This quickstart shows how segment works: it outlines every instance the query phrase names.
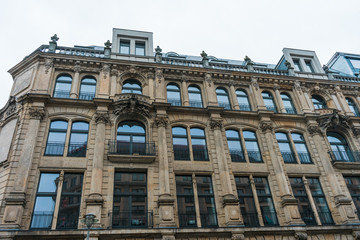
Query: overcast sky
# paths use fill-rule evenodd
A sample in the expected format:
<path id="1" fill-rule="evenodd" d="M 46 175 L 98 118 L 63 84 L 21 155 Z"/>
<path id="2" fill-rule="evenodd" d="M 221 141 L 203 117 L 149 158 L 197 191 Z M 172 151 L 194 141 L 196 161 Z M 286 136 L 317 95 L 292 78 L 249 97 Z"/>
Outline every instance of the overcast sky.
<path id="1" fill-rule="evenodd" d="M 86 0 L 63 0 L 59 1 L 41 0 L 0 0 L 0 79 L 1 83 L 0 92 L 0 109 L 4 106 L 8 99 L 13 81 L 11 76 L 7 71 L 42 44 L 48 44 L 51 36 L 56 33 L 59 38 L 58 45 L 62 46 L 85 45 L 96 45 L 103 46 L 105 41 L 112 38 L 112 28 L 119 28 L 149 31 L 154 33 L 154 48 L 158 45 L 162 48 L 163 52 L 174 51 L 181 54 L 198 55 L 203 49 L 210 55 L 220 58 L 242 60 L 247 54 L 253 61 L 276 64 L 282 55 L 282 48 L 287 47 L 311 50 L 315 50 L 322 64 L 326 64 L 331 57 L 336 51 L 360 54 L 360 0 L 260 0 L 256 1 L 226 0 L 217 1 L 213 0 L 184 0 L 178 1 L 150 0 L 108 0 L 104 1 Z"/>

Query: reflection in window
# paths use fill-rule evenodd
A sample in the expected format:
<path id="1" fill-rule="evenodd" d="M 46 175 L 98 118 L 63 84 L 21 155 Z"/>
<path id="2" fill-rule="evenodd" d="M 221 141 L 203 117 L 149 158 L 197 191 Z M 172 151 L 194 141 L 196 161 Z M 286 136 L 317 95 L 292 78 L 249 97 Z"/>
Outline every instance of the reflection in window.
<path id="1" fill-rule="evenodd" d="M 243 131 L 243 135 L 248 156 L 250 162 L 262 162 L 261 152 L 260 151 L 257 140 L 255 132 L 251 131 Z"/>
<path id="2" fill-rule="evenodd" d="M 177 176 L 175 177 L 176 181 L 177 205 L 178 210 L 179 224 L 180 227 L 195 227 L 197 226 L 194 195 L 192 177 L 190 176 Z"/>
<path id="3" fill-rule="evenodd" d="M 225 109 L 231 109 L 231 107 L 229 99 L 228 93 L 225 89 L 221 88 L 217 88 L 216 91 L 217 98 L 218 104 L 219 106 L 224 108 Z"/>
<path id="4" fill-rule="evenodd" d="M 167 87 L 167 102 L 171 104 L 173 106 L 181 106 L 181 99 L 180 88 L 175 84 L 168 84 Z"/>
<path id="5" fill-rule="evenodd" d="M 360 214 L 360 190 L 359 185 L 360 187 L 360 177 L 356 176 L 353 176 L 349 177 L 344 177 L 345 181 L 351 196 L 357 211 L 358 217 Z"/>
<path id="6" fill-rule="evenodd" d="M 172 130 L 173 141 L 174 159 L 177 160 L 190 160 L 189 148 L 188 143 L 187 131 L 186 128 L 180 127 L 173 127 Z"/>
<path id="7" fill-rule="evenodd" d="M 346 100 L 348 104 L 350 109 L 354 114 L 356 116 L 360 116 L 359 110 L 358 109 L 354 101 L 350 98 L 346 98 Z"/>
<path id="8" fill-rule="evenodd" d="M 314 70 L 312 65 L 311 60 L 305 60 L 305 71 L 308 72 L 314 73 Z"/>
<path id="9" fill-rule="evenodd" d="M 128 40 L 120 40 L 120 53 L 123 54 L 130 54 L 130 41 Z"/>
<path id="10" fill-rule="evenodd" d="M 209 176 L 196 176 L 197 190 L 198 194 L 199 206 L 200 214 L 201 226 L 204 227 L 213 227 L 217 226 L 217 220 L 215 202 L 212 184 L 211 177 Z"/>
<path id="11" fill-rule="evenodd" d="M 142 90 L 141 85 L 138 81 L 131 79 L 129 80 L 124 81 L 122 89 L 122 93 L 131 93 L 142 94 Z"/>
<path id="12" fill-rule="evenodd" d="M 260 208 L 265 226 L 274 225 L 278 225 L 278 222 L 276 213 L 275 208 L 273 204 L 271 192 L 268 183 L 267 179 L 264 177 L 254 177 L 255 186 L 258 197 Z"/>
<path id="13" fill-rule="evenodd" d="M 69 98 L 70 96 L 70 92 L 72 83 L 72 79 L 71 76 L 67 75 L 60 75 L 56 80 L 54 91 L 54 95 L 53 93 L 54 98 Z"/>
<path id="14" fill-rule="evenodd" d="M 301 163 L 303 163 L 307 164 L 312 163 L 312 161 L 306 145 L 305 140 L 302 134 L 296 133 L 291 133 L 291 135 L 293 142 L 295 146 L 296 151 Z"/>
<path id="15" fill-rule="evenodd" d="M 276 137 L 279 147 L 281 154 L 285 163 L 296 163 L 296 159 L 290 144 L 290 142 L 286 133 L 278 132 L 274 134 L 276 135 Z"/>
<path id="16" fill-rule="evenodd" d="M 327 138 L 330 144 L 331 148 L 331 156 L 333 161 L 348 162 L 353 162 L 357 160 L 356 155 L 353 155 L 353 153 L 350 149 L 346 140 L 343 136 L 337 133 L 333 132 L 328 132 L 327 134 Z"/>
<path id="17" fill-rule="evenodd" d="M 286 113 L 291 114 L 296 114 L 296 111 L 294 105 L 293 105 L 291 97 L 287 94 L 286 93 L 282 93 L 280 94 L 286 111 Z"/>
<path id="18" fill-rule="evenodd" d="M 189 106 L 192 107 L 202 108 L 203 106 L 202 101 L 201 90 L 196 86 L 193 85 L 188 87 L 189 102 Z"/>
<path id="19" fill-rule="evenodd" d="M 82 122 L 78 121 L 80 122 L 73 122 L 72 125 L 70 137 L 69 147 L 68 152 L 68 156 L 75 157 L 85 157 L 86 155 L 87 141 L 88 136 L 89 124 L 86 122 Z"/>
<path id="20" fill-rule="evenodd" d="M 50 127 L 45 151 L 45 155 L 60 156 L 62 156 L 64 152 L 64 149 L 66 137 L 67 128 L 68 124 L 67 121 L 59 120 L 55 120 L 50 123 Z"/>
<path id="21" fill-rule="evenodd" d="M 314 108 L 317 109 L 326 109 L 327 107 L 325 100 L 320 96 L 316 95 L 313 95 L 312 97 L 312 101 L 314 105 Z"/>
<path id="22" fill-rule="evenodd" d="M 145 56 L 145 43 L 143 42 L 136 42 L 135 45 L 135 55 Z"/>
<path id="23" fill-rule="evenodd" d="M 208 159 L 208 156 L 206 144 L 205 133 L 203 129 L 197 128 L 191 128 L 190 131 L 192 147 L 193 157 L 194 160 L 205 161 L 209 160 Z"/>
<path id="24" fill-rule="evenodd" d="M 249 103 L 248 97 L 246 92 L 242 90 L 236 90 L 237 101 L 238 101 L 239 106 L 240 110 L 245 111 L 251 111 L 251 107 Z"/>
<path id="25" fill-rule="evenodd" d="M 261 93 L 264 101 L 265 107 L 266 105 L 267 110 L 271 111 L 275 111 L 273 112 L 277 113 L 277 108 L 276 108 L 274 100 L 272 94 L 269 92 L 265 91 Z"/>
<path id="26" fill-rule="evenodd" d="M 299 59 L 293 59 L 294 65 L 294 70 L 297 71 L 302 71 L 302 70 Z"/>
<path id="27" fill-rule="evenodd" d="M 239 132 L 234 130 L 226 130 L 226 134 L 231 160 L 234 162 L 245 162 L 244 153 L 242 149 L 240 137 Z"/>
<path id="28" fill-rule="evenodd" d="M 135 154 L 146 155 L 147 151 L 145 126 L 141 123 L 136 121 L 124 121 L 119 124 L 117 131 L 117 144 L 116 142 L 117 153 L 122 154 L 130 155 Z"/>
<path id="29" fill-rule="evenodd" d="M 86 100 L 91 100 L 95 97 L 96 85 L 96 81 L 94 78 L 90 77 L 85 77 L 87 78 L 82 79 L 80 88 L 79 99 Z"/>

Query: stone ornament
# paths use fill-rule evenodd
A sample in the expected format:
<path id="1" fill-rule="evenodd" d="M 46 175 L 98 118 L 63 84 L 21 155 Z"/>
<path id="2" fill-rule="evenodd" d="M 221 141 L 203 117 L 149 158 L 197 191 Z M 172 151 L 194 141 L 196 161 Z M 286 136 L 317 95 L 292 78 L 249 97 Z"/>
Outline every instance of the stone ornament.
<path id="1" fill-rule="evenodd" d="M 312 135 L 317 134 L 322 134 L 321 130 L 319 126 L 315 124 L 309 124 L 311 125 L 307 125 L 307 129 L 309 133 L 310 134 Z"/>
<path id="2" fill-rule="evenodd" d="M 74 71 L 78 73 L 82 71 L 81 70 L 80 61 L 76 61 L 74 66 L 73 69 Z"/>
<path id="3" fill-rule="evenodd" d="M 103 64 L 101 70 L 102 71 L 104 75 L 104 79 L 108 78 L 107 77 L 107 74 L 111 73 L 110 72 L 110 66 L 107 64 Z"/>
<path id="4" fill-rule="evenodd" d="M 293 69 L 294 69 L 289 61 L 286 60 L 285 63 L 284 63 L 288 70 Z"/>
<path id="5" fill-rule="evenodd" d="M 166 129 L 168 122 L 168 118 L 166 117 L 157 117 L 155 120 L 154 124 L 156 125 L 154 126 L 161 127 L 165 127 Z"/>
<path id="6" fill-rule="evenodd" d="M 278 84 L 274 84 L 274 88 L 273 86 L 274 91 L 280 90 L 280 86 Z"/>
<path id="7" fill-rule="evenodd" d="M 155 62 L 160 63 L 162 62 L 162 50 L 158 45 L 155 49 Z"/>
<path id="8" fill-rule="evenodd" d="M 301 85 L 300 81 L 296 80 L 294 83 L 293 88 L 301 93 L 301 89 L 302 91 L 301 86 Z"/>
<path id="9" fill-rule="evenodd" d="M 106 48 L 110 48 L 112 45 L 112 44 L 108 39 L 104 44 Z"/>
<path id="10" fill-rule="evenodd" d="M 163 72 L 163 70 L 161 69 L 156 69 L 155 73 L 156 79 L 157 79 L 160 84 L 161 82 L 161 80 L 164 79 Z"/>
<path id="11" fill-rule="evenodd" d="M 259 127 L 263 132 L 272 131 L 273 131 L 273 125 L 272 121 L 263 120 L 262 122 L 261 120 Z"/>
<path id="12" fill-rule="evenodd" d="M 52 68 L 54 66 L 53 61 L 53 59 L 51 58 L 46 58 L 45 61 L 44 65 L 45 67 L 45 74 L 48 74 L 50 68 Z"/>
<path id="13" fill-rule="evenodd" d="M 317 121 L 318 121 L 320 128 L 324 131 L 326 131 L 327 128 L 332 127 L 334 128 L 339 127 L 344 127 L 350 129 L 349 121 L 349 117 L 342 114 L 341 114 L 339 110 L 333 109 L 333 112 L 330 114 L 326 114 L 318 117 Z"/>
<path id="14" fill-rule="evenodd" d="M 308 236 L 306 232 L 295 232 L 295 236 L 294 236 L 296 240 L 307 240 L 308 238 Z"/>
<path id="15" fill-rule="evenodd" d="M 232 234 L 231 239 L 232 240 L 245 240 L 245 237 L 243 233 L 235 233 L 237 234 Z"/>
<path id="16" fill-rule="evenodd" d="M 208 73 L 206 73 L 205 76 L 205 80 L 208 84 L 208 85 L 210 88 L 213 82 L 212 79 L 212 75 Z"/>
<path id="17" fill-rule="evenodd" d="M 212 119 L 210 120 L 210 124 L 209 124 L 211 129 L 220 130 L 222 129 L 223 125 L 222 120 L 218 120 Z"/>
<path id="18" fill-rule="evenodd" d="M 115 115 L 127 114 L 132 113 L 137 113 L 144 116 L 145 117 L 150 117 L 150 105 L 144 102 L 140 101 L 139 100 L 137 96 L 133 94 L 130 98 L 122 100 L 118 103 L 116 105 L 114 112 Z"/>
<path id="19" fill-rule="evenodd" d="M 360 136 L 360 127 L 352 127 L 352 131 L 355 136 L 358 137 Z"/>
<path id="20" fill-rule="evenodd" d="M 257 90 L 259 90 L 259 85 L 257 79 L 258 78 L 252 77 L 251 80 L 251 85 Z"/>
<path id="21" fill-rule="evenodd" d="M 30 119 L 34 119 L 41 120 L 45 117 L 45 109 L 42 107 L 30 107 L 29 110 Z"/>
<path id="22" fill-rule="evenodd" d="M 8 118 L 17 113 L 18 110 L 20 109 L 21 105 L 18 105 L 17 106 L 15 97 L 11 96 L 8 101 L 4 107 L 0 110 L 0 124 Z"/>
<path id="23" fill-rule="evenodd" d="M 245 62 L 246 67 L 248 65 L 254 65 L 254 62 L 247 56 L 245 56 L 244 60 Z"/>
<path id="24" fill-rule="evenodd" d="M 59 37 L 57 37 L 57 34 L 54 34 L 51 38 L 51 42 L 53 43 L 57 43 L 57 42 L 59 39 Z"/>
<path id="25" fill-rule="evenodd" d="M 353 234 L 354 240 L 360 240 L 360 231 L 353 231 L 352 236 Z"/>
<path id="26" fill-rule="evenodd" d="M 106 124 L 110 122 L 110 120 L 109 116 L 107 112 L 97 112 L 94 117 L 94 119 L 97 124 L 101 123 Z"/>

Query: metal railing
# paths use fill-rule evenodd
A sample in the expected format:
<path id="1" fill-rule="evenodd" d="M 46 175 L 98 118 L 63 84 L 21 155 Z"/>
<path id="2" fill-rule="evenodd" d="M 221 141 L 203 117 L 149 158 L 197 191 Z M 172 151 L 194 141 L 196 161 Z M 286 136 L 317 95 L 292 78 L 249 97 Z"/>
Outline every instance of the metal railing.
<path id="1" fill-rule="evenodd" d="M 353 151 L 347 150 L 349 151 L 329 151 L 330 156 L 333 162 L 360 162 L 360 152 L 358 151 Z"/>
<path id="2" fill-rule="evenodd" d="M 244 224 L 247 227 L 255 227 L 259 226 L 259 222 L 258 215 L 256 212 L 243 212 L 241 213 L 243 218 Z"/>
<path id="3" fill-rule="evenodd" d="M 190 154 L 188 146 L 179 145 L 175 145 L 173 146 L 174 156 L 174 160 L 190 160 Z"/>
<path id="4" fill-rule="evenodd" d="M 250 150 L 247 151 L 248 157 L 250 162 L 263 162 L 262 157 L 260 151 L 248 151 Z"/>
<path id="5" fill-rule="evenodd" d="M 251 109 L 250 105 L 246 104 L 239 104 L 239 109 L 242 111 L 251 111 Z"/>
<path id="6" fill-rule="evenodd" d="M 294 108 L 290 107 L 286 107 L 285 110 L 287 114 L 296 114 L 296 112 Z"/>
<path id="7" fill-rule="evenodd" d="M 272 111 L 276 113 L 277 113 L 277 108 L 275 106 L 271 105 L 266 105 L 266 109 L 270 111 Z"/>
<path id="8" fill-rule="evenodd" d="M 223 107 L 224 109 L 231 110 L 231 106 L 230 103 L 226 102 L 218 102 L 219 107 Z"/>
<path id="9" fill-rule="evenodd" d="M 334 223 L 332 216 L 330 211 L 326 210 L 321 210 L 323 211 L 317 211 L 321 222 L 323 226 L 324 225 L 333 225 Z"/>
<path id="10" fill-rule="evenodd" d="M 203 106 L 202 101 L 191 100 L 190 99 L 189 104 L 190 107 L 203 108 Z"/>
<path id="11" fill-rule="evenodd" d="M 153 142 L 132 142 L 116 141 L 110 140 L 109 143 L 109 154 L 130 155 L 154 156 L 155 156 L 155 143 Z"/>
<path id="12" fill-rule="evenodd" d="M 45 155 L 50 156 L 62 156 L 64 152 L 65 143 L 63 142 L 48 142 L 46 146 L 45 153 Z"/>
<path id="13" fill-rule="evenodd" d="M 229 150 L 232 162 L 245 162 L 244 152 L 239 150 L 230 150 L 232 149 Z"/>
<path id="14" fill-rule="evenodd" d="M 56 98 L 70 98 L 70 91 L 69 91 L 58 90 L 54 91 L 53 97 Z"/>
<path id="15" fill-rule="evenodd" d="M 145 212 L 147 211 L 122 211 L 115 213 L 113 211 L 112 218 L 112 227 L 115 228 L 152 228 L 153 226 L 153 212 L 151 211 Z"/>
<path id="16" fill-rule="evenodd" d="M 197 227 L 196 217 L 196 213 L 178 213 L 179 225 L 181 227 Z"/>
<path id="17" fill-rule="evenodd" d="M 201 215 L 200 213 L 201 225 L 203 228 L 206 227 L 216 227 L 218 226 L 217 222 L 217 218 L 216 213 L 202 213 Z"/>
<path id="18" fill-rule="evenodd" d="M 285 163 L 297 163 L 295 156 L 296 155 L 292 152 L 285 151 L 281 151 L 281 154 Z"/>
<path id="19" fill-rule="evenodd" d="M 80 92 L 79 97 L 79 99 L 84 100 L 93 100 L 94 96 L 95 98 L 95 93 L 91 92 Z"/>
<path id="20" fill-rule="evenodd" d="M 57 229 L 76 229 L 78 228 L 78 224 L 79 216 L 69 216 L 67 220 L 65 217 L 59 217 L 57 220 Z"/>
<path id="21" fill-rule="evenodd" d="M 35 213 L 34 211 L 32 218 L 31 227 L 29 228 L 35 228 L 50 229 L 51 227 L 53 215 L 53 212 L 51 211 L 36 211 Z"/>
<path id="22" fill-rule="evenodd" d="M 72 157 L 85 157 L 86 155 L 87 143 L 73 143 L 68 145 L 70 146 L 69 147 L 67 156 Z"/>
<path id="23" fill-rule="evenodd" d="M 202 146 L 202 148 L 194 148 L 193 146 L 193 159 L 197 161 L 207 161 L 209 160 L 208 153 L 206 146 Z"/>
<path id="24" fill-rule="evenodd" d="M 310 163 L 311 165 L 312 161 L 310 154 L 307 152 L 297 152 L 299 158 L 301 163 L 306 163 L 304 164 Z"/>
<path id="25" fill-rule="evenodd" d="M 167 101 L 169 103 L 173 106 L 182 106 L 181 100 L 179 99 L 174 99 L 168 98 Z"/>

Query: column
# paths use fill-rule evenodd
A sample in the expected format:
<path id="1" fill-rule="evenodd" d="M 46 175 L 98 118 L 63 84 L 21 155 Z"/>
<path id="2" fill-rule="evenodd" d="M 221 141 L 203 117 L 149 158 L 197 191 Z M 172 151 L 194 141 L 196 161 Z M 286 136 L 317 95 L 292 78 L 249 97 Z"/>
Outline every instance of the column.
<path id="1" fill-rule="evenodd" d="M 278 106 L 279 104 L 279 109 L 281 113 L 286 113 L 286 110 L 281 97 L 279 89 L 280 89 L 280 86 L 276 84 L 275 84 L 273 88 L 275 92 L 275 96 L 277 100 Z"/>
<path id="2" fill-rule="evenodd" d="M 238 198 L 234 194 L 232 187 L 230 176 L 229 169 L 227 162 L 226 155 L 224 147 L 223 138 L 221 129 L 222 129 L 222 119 L 210 118 L 210 127 L 214 133 L 214 138 L 216 149 L 215 148 L 218 168 L 221 184 L 221 191 L 223 195 L 223 207 L 225 212 L 225 216 L 226 226 L 236 226 L 243 225 L 243 221 L 241 217 L 239 204 L 238 203 Z"/>
<path id="3" fill-rule="evenodd" d="M 211 74 L 207 73 L 206 72 L 204 82 L 205 90 L 204 95 L 208 96 L 207 97 L 207 101 L 206 106 L 218 106 L 217 100 L 214 83 L 213 83 Z"/>
<path id="4" fill-rule="evenodd" d="M 302 89 L 299 81 L 295 81 L 294 86 L 293 84 L 293 89 L 294 97 L 296 98 L 297 102 L 301 109 L 304 113 L 311 113 L 311 112 L 308 101 L 306 98 L 304 93 Z M 312 107 L 312 102 L 311 105 Z"/>
<path id="5" fill-rule="evenodd" d="M 149 71 L 147 75 L 148 81 L 149 93 L 149 97 L 152 103 L 155 99 L 155 94 L 156 88 L 154 86 L 154 73 L 150 72 Z"/>
<path id="6" fill-rule="evenodd" d="M 103 64 L 100 73 L 99 78 L 99 82 L 97 92 L 97 97 L 100 98 L 109 98 L 110 88 L 110 79 L 109 81 L 110 75 L 110 65 L 106 64 Z"/>
<path id="7" fill-rule="evenodd" d="M 339 212 L 338 217 L 338 221 L 336 221 L 336 218 L 334 219 L 337 223 L 344 224 L 358 223 L 355 214 L 350 214 L 355 212 L 356 210 L 352 208 L 351 204 L 352 200 L 346 197 L 347 196 L 343 193 L 339 184 L 339 180 L 329 158 L 328 149 L 324 148 L 323 143 L 326 136 L 325 132 L 322 131 L 316 121 L 308 121 L 307 125 L 307 129 L 310 134 L 313 137 L 314 143 L 319 155 L 318 159 L 323 166 L 322 177 L 327 179 L 327 182 L 331 183 L 330 185 L 334 198 L 336 208 L 332 208 L 332 204 L 329 204 L 329 208 Z"/>
<path id="8" fill-rule="evenodd" d="M 170 192 L 169 173 L 168 153 L 166 133 L 166 128 L 168 121 L 167 116 L 158 115 L 155 120 L 155 124 L 157 127 L 158 132 L 159 166 L 159 200 L 158 200 L 160 220 L 159 227 L 175 227 L 174 210 L 174 203 L 175 199 L 171 196 Z"/>
<path id="9" fill-rule="evenodd" d="M 260 128 L 265 136 L 266 143 L 269 150 L 270 157 L 272 165 L 279 189 L 280 197 L 281 201 L 280 203 L 285 215 L 285 224 L 290 225 L 302 225 L 304 224 L 301 218 L 296 200 L 291 193 L 288 183 L 286 174 L 281 159 L 276 152 L 275 149 L 277 149 L 274 141 L 273 124 L 270 119 L 262 118 L 259 128 Z"/>
<path id="10" fill-rule="evenodd" d="M 5 199 L 6 204 L 5 209 L 4 215 L 1 228 L 10 228 L 19 229 L 23 215 L 23 211 L 26 203 L 26 189 L 28 181 L 29 174 L 32 168 L 32 164 L 33 160 L 37 137 L 41 120 L 44 118 L 45 114 L 44 103 L 33 103 L 32 107 L 29 108 L 28 113 L 30 116 L 28 127 L 22 148 L 16 171 L 16 176 L 13 189 L 10 193 Z"/>
<path id="11" fill-rule="evenodd" d="M 156 69 L 155 74 L 155 101 L 158 102 L 166 102 L 166 98 L 165 96 L 166 90 L 164 78 L 163 74 L 163 70 L 161 69 Z"/>
<path id="12" fill-rule="evenodd" d="M 76 61 L 75 66 L 73 68 L 74 72 L 75 72 L 71 87 L 70 94 L 70 98 L 75 98 L 76 100 L 79 96 L 79 92 L 80 78 L 80 73 L 81 69 L 80 62 L 78 61 Z"/>
<path id="13" fill-rule="evenodd" d="M 309 112 L 314 112 L 315 110 L 314 106 L 312 102 L 310 93 L 310 89 L 306 88 L 304 93 L 305 99 L 308 105 L 310 110 Z"/>
<path id="14" fill-rule="evenodd" d="M 230 84 L 230 95 L 232 103 L 233 108 L 236 110 L 240 110 L 238 101 L 237 100 L 236 92 L 233 84 Z"/>
<path id="15" fill-rule="evenodd" d="M 336 98 L 337 96 L 337 101 L 338 101 L 340 105 L 342 110 L 347 114 L 345 115 L 349 115 L 354 116 L 354 114 L 350 109 L 348 104 L 339 86 L 336 86 L 335 88 Z"/>
<path id="16" fill-rule="evenodd" d="M 120 90 L 118 93 L 117 90 L 117 80 L 119 73 L 119 71 L 115 69 L 113 69 L 111 70 L 111 74 L 110 91 L 110 96 L 113 97 L 116 95 L 114 94 L 120 94 Z"/>
<path id="17" fill-rule="evenodd" d="M 258 110 L 267 110 L 262 97 L 258 82 L 256 77 L 252 77 L 251 79 L 251 83 L 249 87 L 249 93 L 250 91 L 249 97 L 251 96 L 255 105 L 257 111 Z"/>
<path id="18" fill-rule="evenodd" d="M 181 77 L 181 81 L 182 87 L 181 86 L 182 92 L 183 107 L 184 106 L 189 106 L 189 98 L 187 84 L 187 79 L 186 75 L 184 75 Z"/>
<path id="19" fill-rule="evenodd" d="M 102 195 L 103 170 L 103 166 L 105 146 L 105 129 L 106 125 L 110 120 L 107 111 L 102 109 L 97 111 L 95 115 L 94 120 L 96 124 L 96 133 L 94 151 L 92 164 L 91 175 L 91 179 L 90 192 L 89 196 L 85 200 L 87 206 L 86 213 L 90 213 L 94 214 L 99 221 L 93 226 L 97 227 L 101 227 L 101 212 L 102 206 L 104 199 Z"/>

